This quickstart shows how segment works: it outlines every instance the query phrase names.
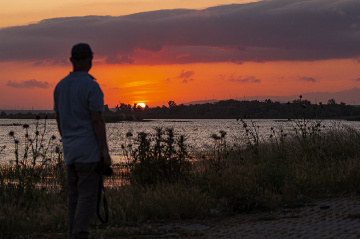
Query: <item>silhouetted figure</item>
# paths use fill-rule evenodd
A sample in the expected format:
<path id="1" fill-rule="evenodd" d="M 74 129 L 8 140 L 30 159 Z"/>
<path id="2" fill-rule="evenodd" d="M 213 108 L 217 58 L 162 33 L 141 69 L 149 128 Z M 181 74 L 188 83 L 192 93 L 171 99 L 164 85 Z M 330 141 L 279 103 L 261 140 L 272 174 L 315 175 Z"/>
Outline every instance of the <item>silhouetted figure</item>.
<path id="1" fill-rule="evenodd" d="M 76 45 L 72 48 L 70 59 L 73 65 L 73 71 L 59 82 L 56 87 L 54 93 L 54 107 L 59 131 L 62 137 L 64 156 L 65 162 L 67 169 L 68 205 L 69 239 L 76 239 L 89 238 L 89 230 L 90 224 L 96 209 L 97 196 L 100 176 L 97 168 L 102 157 L 106 166 L 111 166 L 111 158 L 109 154 L 106 137 L 105 122 L 103 116 L 104 107 L 103 94 L 98 84 L 92 76 L 88 73 L 92 66 L 93 52 L 88 44 L 81 43 Z"/>

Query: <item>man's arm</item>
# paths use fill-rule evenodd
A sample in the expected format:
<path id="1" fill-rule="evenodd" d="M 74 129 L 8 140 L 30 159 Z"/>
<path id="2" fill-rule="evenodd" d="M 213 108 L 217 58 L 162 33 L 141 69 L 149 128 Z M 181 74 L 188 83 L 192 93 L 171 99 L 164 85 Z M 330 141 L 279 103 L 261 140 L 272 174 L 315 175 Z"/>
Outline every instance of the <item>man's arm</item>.
<path id="1" fill-rule="evenodd" d="M 58 130 L 61 136 L 62 136 L 61 128 L 60 121 L 60 116 L 58 112 L 56 112 L 56 119 Z"/>
<path id="2" fill-rule="evenodd" d="M 107 167 L 111 165 L 111 156 L 110 158 L 108 147 L 106 135 L 105 121 L 102 112 L 92 111 L 91 110 L 91 114 L 92 122 L 96 137 L 101 147 L 102 153 L 103 158 L 104 156 L 104 163 Z"/>

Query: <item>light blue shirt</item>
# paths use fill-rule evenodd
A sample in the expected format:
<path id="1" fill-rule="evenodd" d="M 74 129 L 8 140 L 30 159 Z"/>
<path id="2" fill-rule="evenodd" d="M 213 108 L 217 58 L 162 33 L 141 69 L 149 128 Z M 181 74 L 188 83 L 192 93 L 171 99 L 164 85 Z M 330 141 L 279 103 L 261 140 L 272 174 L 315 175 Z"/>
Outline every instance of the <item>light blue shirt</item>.
<path id="1" fill-rule="evenodd" d="M 92 123 L 90 111 L 96 111 L 100 112 L 104 111 L 104 107 L 103 94 L 98 84 L 92 76 L 85 72 L 72 72 L 59 82 L 55 88 L 54 93 L 54 110 L 60 114 L 60 123 L 62 134 L 62 139 L 64 155 L 66 165 L 69 165 L 73 163 L 90 163 L 100 161 L 101 153 L 101 149 L 99 143 L 96 138 Z"/>

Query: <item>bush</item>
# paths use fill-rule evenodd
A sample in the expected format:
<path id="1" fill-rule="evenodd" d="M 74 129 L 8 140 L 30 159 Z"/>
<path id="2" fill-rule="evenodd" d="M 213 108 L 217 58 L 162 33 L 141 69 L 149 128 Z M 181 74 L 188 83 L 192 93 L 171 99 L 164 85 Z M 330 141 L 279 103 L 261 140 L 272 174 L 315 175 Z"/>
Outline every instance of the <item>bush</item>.
<path id="1" fill-rule="evenodd" d="M 191 165 L 189 161 L 187 149 L 184 136 L 175 137 L 174 130 L 170 129 L 163 130 L 162 128 L 155 128 L 156 132 L 153 137 L 143 132 L 138 134 L 138 138 L 133 140 L 133 144 L 130 144 L 131 158 L 128 165 L 130 172 L 129 176 L 131 183 L 146 185 L 155 185 L 164 182 L 172 182 L 185 181 L 188 179 Z M 136 148 L 132 149 L 135 144 Z M 131 138 L 130 134 L 127 135 Z"/>

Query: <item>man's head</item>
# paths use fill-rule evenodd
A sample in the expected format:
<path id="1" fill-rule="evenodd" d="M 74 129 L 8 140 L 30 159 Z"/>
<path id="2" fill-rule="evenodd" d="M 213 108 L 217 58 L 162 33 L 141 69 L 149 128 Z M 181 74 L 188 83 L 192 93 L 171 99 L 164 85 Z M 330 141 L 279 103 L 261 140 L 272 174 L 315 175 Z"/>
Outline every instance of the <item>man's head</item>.
<path id="1" fill-rule="evenodd" d="M 71 56 L 70 61 L 71 61 L 73 65 L 74 71 L 83 71 L 88 72 L 90 69 L 92 65 L 93 53 L 89 45 L 85 43 L 80 43 L 75 45 L 74 45 L 71 51 Z"/>

